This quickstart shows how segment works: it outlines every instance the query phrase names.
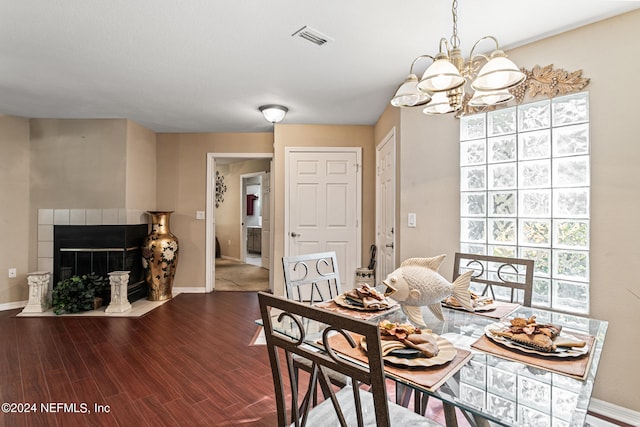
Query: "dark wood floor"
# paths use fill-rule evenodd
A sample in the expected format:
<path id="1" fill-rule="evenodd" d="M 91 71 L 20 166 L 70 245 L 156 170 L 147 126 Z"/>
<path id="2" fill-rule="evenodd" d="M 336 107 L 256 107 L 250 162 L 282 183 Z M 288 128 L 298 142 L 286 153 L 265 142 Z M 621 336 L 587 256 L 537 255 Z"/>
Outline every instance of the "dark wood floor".
<path id="1" fill-rule="evenodd" d="M 17 310 L 0 312 L 0 402 L 28 404 L 32 412 L 23 414 L 0 414 L 0 426 L 227 426 L 275 427 L 276 418 L 270 369 L 265 346 L 249 346 L 256 331 L 254 320 L 259 317 L 256 292 L 219 292 L 210 294 L 182 294 L 141 318 L 50 318 L 16 318 Z M 444 425 L 444 417 L 436 399 L 431 399 L 427 415 Z M 94 405 L 101 405 L 110 412 L 96 413 Z M 44 413 L 42 405 L 48 405 L 50 413 Z M 464 425 L 464 416 L 457 419 Z M 72 413 L 74 403 L 78 412 Z"/>
<path id="2" fill-rule="evenodd" d="M 36 403 L 36 411 L 28 414 L 0 414 L 0 426 L 271 426 L 276 424 L 273 389 L 265 346 L 248 346 L 257 328 L 252 320 L 259 317 L 256 293 L 227 292 L 208 294 L 182 294 L 141 318 L 16 318 L 17 310 L 0 312 L 0 401 L 5 402 Z M 63 413 L 43 413 L 40 405 L 48 403 L 76 404 L 78 412 L 84 409 L 81 404 L 86 403 L 91 413 Z M 94 404 L 109 406 L 110 413 L 95 413 Z"/>

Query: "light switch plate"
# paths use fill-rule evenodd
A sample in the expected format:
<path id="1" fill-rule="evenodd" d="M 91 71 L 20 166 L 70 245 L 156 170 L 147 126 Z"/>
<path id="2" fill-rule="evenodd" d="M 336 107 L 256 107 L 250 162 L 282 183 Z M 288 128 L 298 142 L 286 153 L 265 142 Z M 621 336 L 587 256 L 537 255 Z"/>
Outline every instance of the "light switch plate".
<path id="1" fill-rule="evenodd" d="M 408 227 L 415 228 L 416 226 L 416 214 L 414 213 L 408 213 Z"/>
<path id="2" fill-rule="evenodd" d="M 205 211 L 196 211 L 196 219 L 199 220 L 204 220 L 205 218 Z"/>

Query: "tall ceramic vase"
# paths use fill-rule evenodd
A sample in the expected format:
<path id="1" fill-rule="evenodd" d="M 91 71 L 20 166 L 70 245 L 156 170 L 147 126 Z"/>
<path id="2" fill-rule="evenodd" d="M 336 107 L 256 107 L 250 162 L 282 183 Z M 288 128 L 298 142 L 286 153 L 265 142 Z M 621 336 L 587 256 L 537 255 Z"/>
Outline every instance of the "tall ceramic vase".
<path id="1" fill-rule="evenodd" d="M 152 224 L 152 232 L 144 239 L 142 250 L 143 262 L 143 266 L 145 270 L 145 278 L 146 282 L 149 287 L 149 294 L 148 299 L 154 301 L 160 301 L 172 298 L 172 289 L 173 281 L 178 262 L 178 239 L 170 231 L 170 216 L 173 211 L 151 211 L 147 213 L 151 216 Z"/>

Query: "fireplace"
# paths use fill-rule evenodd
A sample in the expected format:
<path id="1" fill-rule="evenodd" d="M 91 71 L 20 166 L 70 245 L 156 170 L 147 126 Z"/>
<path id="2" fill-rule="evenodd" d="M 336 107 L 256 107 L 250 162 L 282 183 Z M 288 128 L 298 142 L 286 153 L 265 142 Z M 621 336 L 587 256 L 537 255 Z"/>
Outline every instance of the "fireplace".
<path id="1" fill-rule="evenodd" d="M 142 243 L 148 233 L 148 224 L 136 224 L 134 225 L 55 225 L 53 230 L 54 246 L 53 273 L 54 287 L 59 281 L 74 275 L 81 275 L 93 273 L 108 279 L 108 273 L 114 271 L 130 271 L 127 296 L 130 302 L 147 296 L 147 286 L 144 280 L 144 272 L 142 266 Z M 107 304 L 110 299 L 110 291 L 108 288 L 102 296 Z"/>

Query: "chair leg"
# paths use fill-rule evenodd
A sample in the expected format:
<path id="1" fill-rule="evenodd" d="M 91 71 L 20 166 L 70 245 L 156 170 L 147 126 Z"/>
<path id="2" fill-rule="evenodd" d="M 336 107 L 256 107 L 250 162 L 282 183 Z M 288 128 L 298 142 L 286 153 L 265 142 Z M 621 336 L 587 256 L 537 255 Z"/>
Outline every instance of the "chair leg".
<path id="1" fill-rule="evenodd" d="M 457 421 L 457 417 L 455 409 L 455 406 L 445 402 L 443 402 L 443 406 L 445 417 L 445 423 L 446 427 L 457 427 L 458 425 Z"/>
<path id="2" fill-rule="evenodd" d="M 475 421 L 477 427 L 489 427 L 490 425 L 489 421 L 486 419 L 477 415 L 473 415 L 473 417 Z"/>
<path id="3" fill-rule="evenodd" d="M 468 422 L 472 427 L 489 427 L 490 425 L 489 421 L 486 419 L 480 416 L 475 414 L 471 414 L 470 412 L 465 410 L 461 410 L 462 413 Z"/>
<path id="4" fill-rule="evenodd" d="M 419 414 L 424 416 L 426 414 L 426 410 L 428 403 L 429 395 L 418 391 L 414 391 L 414 411 Z"/>
<path id="5" fill-rule="evenodd" d="M 404 407 L 408 407 L 411 396 L 412 389 L 406 385 L 396 382 L 396 387 L 395 391 L 396 399 L 396 403 Z"/>
<path id="6" fill-rule="evenodd" d="M 396 397 L 396 403 L 404 407 L 408 407 L 411 397 L 411 393 L 414 392 L 414 412 L 423 415 L 425 415 L 429 397 L 427 394 L 419 392 L 414 390 L 410 387 L 400 383 L 396 383 L 396 387 L 395 391 Z"/>

